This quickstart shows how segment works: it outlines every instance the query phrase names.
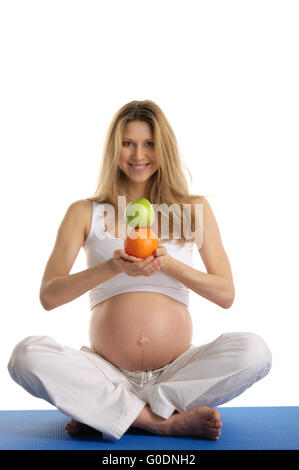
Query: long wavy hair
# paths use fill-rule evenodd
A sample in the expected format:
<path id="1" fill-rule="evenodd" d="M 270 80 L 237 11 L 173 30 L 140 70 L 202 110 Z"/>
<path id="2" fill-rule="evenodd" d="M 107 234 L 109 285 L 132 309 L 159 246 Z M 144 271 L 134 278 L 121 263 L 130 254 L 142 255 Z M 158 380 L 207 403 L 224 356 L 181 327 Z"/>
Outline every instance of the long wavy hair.
<path id="1" fill-rule="evenodd" d="M 202 197 L 190 194 L 187 182 L 184 173 L 184 168 L 188 171 L 192 184 L 192 175 L 180 157 L 177 141 L 174 133 L 165 115 L 158 105 L 150 100 L 138 101 L 134 100 L 121 107 L 113 117 L 106 134 L 100 168 L 95 193 L 87 200 L 113 205 L 115 212 L 115 216 L 118 217 L 118 196 L 128 196 L 126 185 L 126 176 L 119 166 L 119 160 L 125 129 L 128 122 L 141 121 L 148 123 L 151 129 L 154 143 L 155 155 L 158 165 L 157 171 L 151 176 L 148 186 L 148 194 L 143 195 L 152 203 L 159 205 L 158 216 L 158 236 L 163 245 L 163 240 L 174 240 L 180 245 L 194 240 L 189 231 L 184 233 L 183 227 L 184 219 L 188 217 L 190 229 L 194 234 L 195 228 L 195 198 Z M 167 219 L 169 232 L 166 239 L 161 234 L 161 216 Z M 173 238 L 174 232 L 174 223 L 181 223 L 182 230 L 179 238 Z M 183 212 L 183 204 L 189 204 L 190 212 Z M 166 206 L 170 209 L 163 210 Z"/>

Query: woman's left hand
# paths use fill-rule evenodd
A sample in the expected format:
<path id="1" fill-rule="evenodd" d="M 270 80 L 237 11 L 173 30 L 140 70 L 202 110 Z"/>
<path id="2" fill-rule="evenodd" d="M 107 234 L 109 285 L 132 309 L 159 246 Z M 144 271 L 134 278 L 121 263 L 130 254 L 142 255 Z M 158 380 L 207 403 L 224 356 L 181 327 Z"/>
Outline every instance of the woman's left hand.
<path id="1" fill-rule="evenodd" d="M 154 250 L 153 255 L 155 257 L 154 259 L 160 268 L 166 267 L 168 263 L 170 256 L 167 252 L 167 250 L 165 246 L 161 246 Z"/>

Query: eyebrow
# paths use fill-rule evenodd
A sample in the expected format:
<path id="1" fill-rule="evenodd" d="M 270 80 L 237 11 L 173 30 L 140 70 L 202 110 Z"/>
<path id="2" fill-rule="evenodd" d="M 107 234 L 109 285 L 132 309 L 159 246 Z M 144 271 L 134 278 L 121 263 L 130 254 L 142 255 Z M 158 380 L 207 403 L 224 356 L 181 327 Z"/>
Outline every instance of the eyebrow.
<path id="1" fill-rule="evenodd" d="M 128 137 L 123 137 L 123 139 L 125 139 L 130 140 L 134 142 L 133 139 L 132 139 Z M 154 139 L 152 138 L 148 138 L 150 139 L 146 139 L 143 141 L 150 141 Z"/>

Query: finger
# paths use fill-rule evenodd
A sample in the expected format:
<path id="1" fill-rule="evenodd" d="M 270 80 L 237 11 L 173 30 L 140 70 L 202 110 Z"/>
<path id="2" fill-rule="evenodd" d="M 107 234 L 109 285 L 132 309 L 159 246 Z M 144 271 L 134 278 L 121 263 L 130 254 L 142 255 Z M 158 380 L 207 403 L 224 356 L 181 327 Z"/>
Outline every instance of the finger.
<path id="1" fill-rule="evenodd" d="M 150 262 L 153 261 L 149 258 L 148 258 L 142 263 L 140 263 L 140 267 L 141 271 L 142 271 L 146 273 L 151 272 L 151 271 L 153 264 Z"/>
<path id="2" fill-rule="evenodd" d="M 151 275 L 157 272 L 160 268 L 153 262 L 152 262 L 150 263 L 148 264 L 150 265 L 145 266 L 144 269 L 145 272 L 150 274 Z"/>
<path id="3" fill-rule="evenodd" d="M 147 276 L 151 276 L 155 274 L 157 272 L 158 272 L 159 269 L 158 269 L 154 267 L 149 267 L 149 269 L 145 270 L 145 272 Z"/>
<path id="4" fill-rule="evenodd" d="M 142 258 L 138 258 L 133 256 L 134 255 L 130 255 L 124 250 L 120 250 L 121 254 L 122 257 L 127 260 L 133 261 L 137 261 L 142 260 Z"/>
<path id="5" fill-rule="evenodd" d="M 138 258 L 131 255 L 126 254 L 126 258 L 130 260 L 131 261 L 137 261 L 142 260 L 142 258 Z"/>
<path id="6" fill-rule="evenodd" d="M 142 261 L 146 258 L 141 258 L 133 256 L 134 255 L 129 255 L 132 260 L 135 261 Z"/>
<path id="7" fill-rule="evenodd" d="M 165 255 L 167 254 L 167 250 L 166 247 L 162 246 L 159 246 L 161 247 L 155 249 L 154 251 L 154 255 L 156 256 L 160 256 Z"/>
<path id="8" fill-rule="evenodd" d="M 122 254 L 121 250 L 117 250 L 116 257 L 117 260 L 122 263 L 124 262 L 128 262 L 129 260 L 125 258 L 126 257 Z"/>
<path id="9" fill-rule="evenodd" d="M 130 255 L 125 254 L 125 255 L 122 256 L 123 259 L 128 262 L 133 263 L 140 260 L 138 259 L 140 258 L 135 258 L 130 256 Z"/>

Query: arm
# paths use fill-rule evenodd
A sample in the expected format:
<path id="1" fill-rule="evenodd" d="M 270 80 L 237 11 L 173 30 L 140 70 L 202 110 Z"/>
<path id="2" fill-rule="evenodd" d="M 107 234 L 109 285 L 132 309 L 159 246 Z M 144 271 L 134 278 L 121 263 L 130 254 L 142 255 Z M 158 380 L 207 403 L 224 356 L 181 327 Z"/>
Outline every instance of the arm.
<path id="1" fill-rule="evenodd" d="M 83 200 L 79 200 L 70 205 L 62 221 L 57 234 L 55 245 L 46 266 L 40 289 L 40 301 L 42 305 L 46 310 L 50 310 L 71 301 L 80 296 L 97 285 L 109 279 L 118 273 L 117 267 L 112 259 L 106 261 L 86 270 L 73 274 L 69 274 L 84 240 L 91 214 L 91 207 L 89 201 Z"/>
<path id="2" fill-rule="evenodd" d="M 203 197 L 197 197 L 194 203 L 203 204 L 203 243 L 198 249 L 207 270 L 206 274 L 185 264 L 168 255 L 165 265 L 161 267 L 162 271 L 176 279 L 198 294 L 224 308 L 228 308 L 233 304 L 235 293 L 233 278 L 230 264 L 222 243 L 219 228 L 211 207 L 207 200 Z"/>
<path id="3" fill-rule="evenodd" d="M 225 277 L 214 274 L 205 273 L 195 269 L 183 263 L 168 255 L 169 257 L 165 266 L 160 268 L 162 271 L 176 279 L 201 296 L 223 308 L 228 308 L 233 304 L 232 286 L 230 281 Z"/>
<path id="4" fill-rule="evenodd" d="M 93 267 L 77 273 L 69 275 L 56 276 L 48 281 L 44 287 L 42 295 L 40 297 L 41 302 L 45 310 L 51 310 L 59 306 L 69 302 L 79 297 L 91 289 L 115 276 L 119 272 L 113 261 L 112 258 Z"/>

